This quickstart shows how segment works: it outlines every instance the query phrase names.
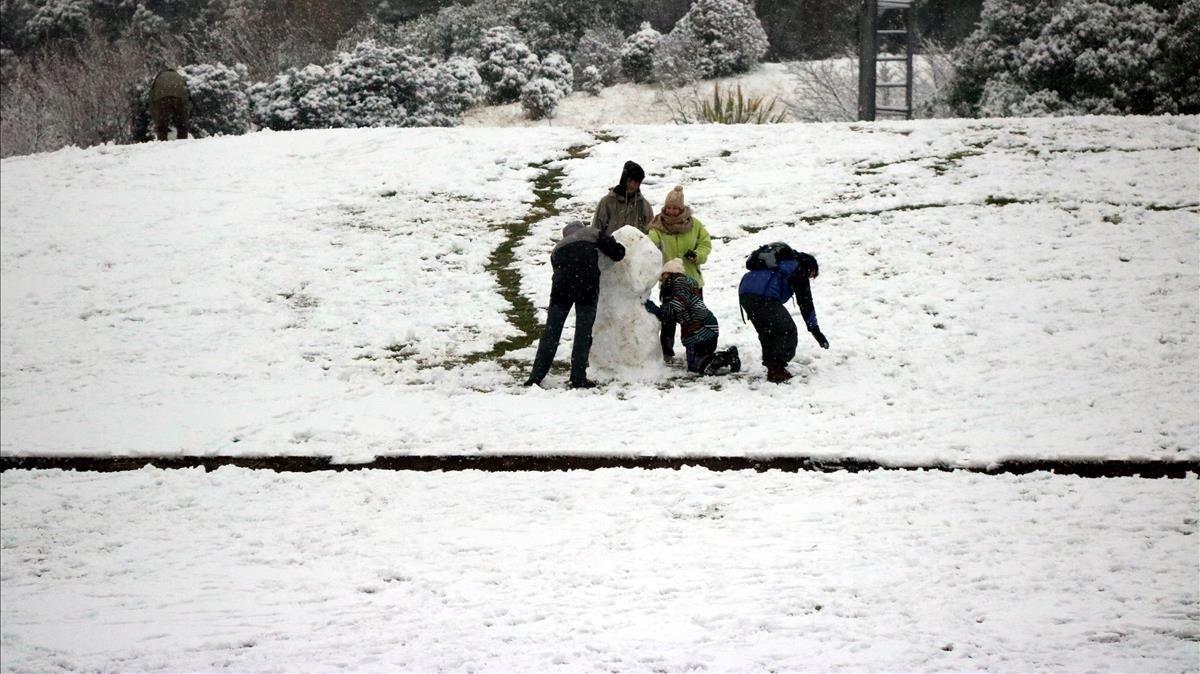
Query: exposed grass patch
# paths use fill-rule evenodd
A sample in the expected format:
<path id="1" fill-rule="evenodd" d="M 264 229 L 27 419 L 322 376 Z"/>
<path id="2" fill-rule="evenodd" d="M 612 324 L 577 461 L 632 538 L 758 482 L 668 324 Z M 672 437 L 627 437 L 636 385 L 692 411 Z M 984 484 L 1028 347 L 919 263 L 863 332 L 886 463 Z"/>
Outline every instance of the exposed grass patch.
<path id="1" fill-rule="evenodd" d="M 1004 206 L 1012 204 L 1027 203 L 1037 203 L 1032 200 L 1023 200 L 1009 197 L 990 195 L 985 200 L 985 205 L 996 206 Z"/>
<path id="2" fill-rule="evenodd" d="M 463 364 L 469 365 L 488 360 L 496 360 L 504 367 L 511 370 L 527 364 L 503 358 L 504 354 L 531 346 L 540 333 L 536 307 L 522 294 L 520 285 L 521 275 L 515 264 L 517 247 L 529 235 L 533 225 L 549 217 L 559 215 L 558 201 L 571 196 L 562 190 L 562 179 L 566 172 L 561 167 L 549 168 L 553 160 L 528 165 L 541 171 L 533 181 L 534 202 L 530 211 L 521 221 L 504 225 L 505 239 L 493 253 L 485 269 L 496 276 L 503 297 L 510 307 L 505 311 L 506 320 L 517 329 L 518 334 L 498 342 L 488 351 L 471 354 L 462 360 Z M 587 156 L 588 146 L 574 146 L 567 151 L 571 159 Z"/>

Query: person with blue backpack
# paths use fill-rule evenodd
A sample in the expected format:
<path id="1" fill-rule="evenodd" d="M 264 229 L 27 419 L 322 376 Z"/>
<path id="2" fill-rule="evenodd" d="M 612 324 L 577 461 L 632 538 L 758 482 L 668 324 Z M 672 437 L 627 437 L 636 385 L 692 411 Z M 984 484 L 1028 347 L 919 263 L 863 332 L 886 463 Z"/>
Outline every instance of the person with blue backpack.
<path id="1" fill-rule="evenodd" d="M 818 277 L 819 269 L 817 261 L 812 255 L 794 250 L 785 243 L 775 242 L 761 247 L 753 252 L 746 261 L 747 270 L 739 285 L 739 299 L 741 307 L 758 334 L 768 381 L 775 383 L 785 382 L 792 377 L 785 366 L 795 355 L 798 340 L 796 324 L 786 307 L 786 302 L 794 296 L 808 330 L 820 347 L 828 349 L 830 344 L 819 328 L 810 287 L 810 280 Z"/>

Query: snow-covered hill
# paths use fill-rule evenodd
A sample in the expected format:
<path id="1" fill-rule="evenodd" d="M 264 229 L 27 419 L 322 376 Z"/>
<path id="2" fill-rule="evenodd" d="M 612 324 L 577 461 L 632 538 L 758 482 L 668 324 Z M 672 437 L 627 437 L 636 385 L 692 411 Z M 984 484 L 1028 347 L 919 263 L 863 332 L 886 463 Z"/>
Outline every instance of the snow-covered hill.
<path id="1" fill-rule="evenodd" d="M 612 127 L 601 130 L 489 128 L 313 131 L 76 150 L 4 160 L 0 233 L 3 454 L 329 454 L 345 462 L 403 453 L 796 454 L 871 458 L 886 462 L 988 462 L 1015 457 L 1200 457 L 1199 119 L 1182 117 L 941 121 L 837 125 Z M 641 162 L 651 174 L 643 188 L 656 205 L 677 182 L 717 240 L 706 271 L 706 298 L 721 322 L 723 343 L 739 346 L 749 371 L 734 379 L 694 379 L 680 372 L 661 382 L 612 382 L 597 393 L 517 387 L 532 355 L 526 323 L 549 297 L 548 251 L 565 220 L 586 216 L 628 158 Z M 756 244 L 785 239 L 822 261 L 814 299 L 831 350 L 821 351 L 803 337 L 790 385 L 765 384 L 753 329 L 739 321 L 735 290 L 743 258 Z"/>

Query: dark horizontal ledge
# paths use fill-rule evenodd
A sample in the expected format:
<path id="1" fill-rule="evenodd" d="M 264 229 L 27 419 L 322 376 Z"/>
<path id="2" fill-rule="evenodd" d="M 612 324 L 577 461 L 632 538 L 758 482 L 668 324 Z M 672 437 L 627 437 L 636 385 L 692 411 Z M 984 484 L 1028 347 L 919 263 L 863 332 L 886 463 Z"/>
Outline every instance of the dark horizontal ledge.
<path id="1" fill-rule="evenodd" d="M 0 471 L 52 469 L 103 472 L 131 471 L 150 466 L 163 469 L 203 468 L 208 471 L 225 466 L 284 472 L 345 471 L 358 470 L 435 471 L 475 470 L 497 472 L 526 471 L 539 472 L 617 468 L 658 470 L 700 467 L 715 471 L 741 470 L 799 472 L 927 471 L 964 472 L 992 475 L 1043 472 L 1092 478 L 1110 477 L 1181 478 L 1200 473 L 1200 461 L 1104 460 L 1066 459 L 1014 459 L 991 463 L 953 464 L 935 462 L 923 464 L 887 464 L 867 459 L 799 456 L 774 457 L 697 456 L 687 457 L 533 455 L 413 455 L 382 457 L 363 463 L 334 463 L 330 457 L 280 456 L 264 457 L 200 456 L 153 457 L 0 456 Z"/>

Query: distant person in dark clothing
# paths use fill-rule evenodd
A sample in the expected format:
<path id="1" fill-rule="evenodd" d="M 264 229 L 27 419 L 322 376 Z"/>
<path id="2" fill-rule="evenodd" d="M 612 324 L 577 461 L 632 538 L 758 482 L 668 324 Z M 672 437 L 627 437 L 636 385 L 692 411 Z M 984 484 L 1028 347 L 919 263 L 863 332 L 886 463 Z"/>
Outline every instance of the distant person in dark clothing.
<path id="1" fill-rule="evenodd" d="M 175 70 L 168 69 L 160 72 L 152 84 L 149 97 L 150 115 L 154 125 L 157 139 L 161 141 L 168 140 L 168 131 L 171 126 L 175 126 L 178 139 L 188 139 L 191 107 L 190 97 L 185 78 Z"/>
<path id="2" fill-rule="evenodd" d="M 599 230 L 610 234 L 625 226 L 633 226 L 644 234 L 648 232 L 649 225 L 654 216 L 653 209 L 639 189 L 646 175 L 641 166 L 632 161 L 625 161 L 619 182 L 599 202 L 591 224 Z"/>
<path id="3" fill-rule="evenodd" d="M 552 286 L 546 324 L 539 342 L 532 371 L 524 386 L 540 385 L 549 370 L 558 347 L 567 315 L 574 305 L 575 311 L 575 332 L 572 350 L 569 386 L 573 388 L 594 388 L 596 383 L 586 378 L 590 350 L 592 342 L 592 328 L 596 316 L 600 276 L 597 254 L 602 253 L 614 261 L 619 261 L 625 257 L 625 248 L 610 235 L 576 221 L 564 227 L 562 240 L 556 244 L 551 253 L 551 262 L 553 270 Z"/>
<path id="4" fill-rule="evenodd" d="M 752 268 L 752 259 L 747 261 L 748 270 L 739 284 L 739 302 L 758 334 L 768 381 L 779 384 L 793 377 L 785 366 L 794 357 L 798 340 L 796 324 L 784 304 L 794 295 L 808 330 L 821 348 L 829 349 L 829 344 L 818 325 L 809 281 L 818 277 L 819 270 L 816 258 L 806 253 L 794 252 L 784 244 L 773 244 L 787 250 L 787 258 L 777 262 L 773 260 L 767 268 Z"/>

